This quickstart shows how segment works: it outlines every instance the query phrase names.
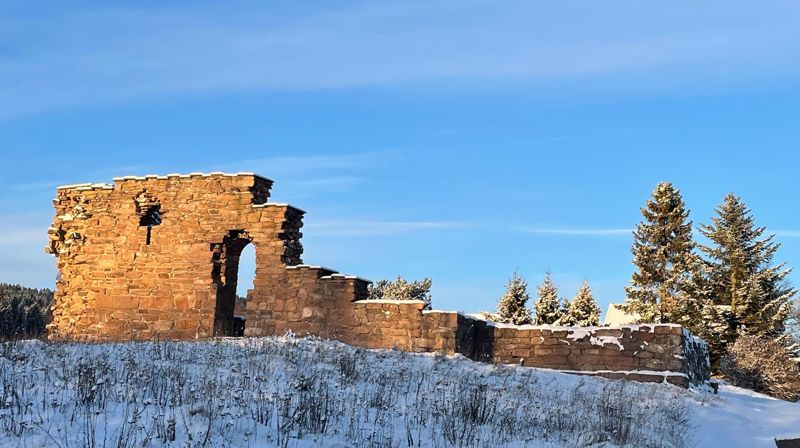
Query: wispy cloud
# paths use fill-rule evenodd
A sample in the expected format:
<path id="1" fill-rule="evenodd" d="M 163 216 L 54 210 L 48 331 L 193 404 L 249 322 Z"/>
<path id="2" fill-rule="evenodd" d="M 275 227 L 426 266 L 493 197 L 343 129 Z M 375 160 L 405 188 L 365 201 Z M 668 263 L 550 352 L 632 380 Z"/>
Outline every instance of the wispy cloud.
<path id="1" fill-rule="evenodd" d="M 399 159 L 401 153 L 393 148 L 384 150 L 368 151 L 334 155 L 319 155 L 315 154 L 299 155 L 283 155 L 254 159 L 234 163 L 213 165 L 206 168 L 210 171 L 218 170 L 231 172 L 252 171 L 276 181 L 275 189 L 280 195 L 280 200 L 305 198 L 323 193 L 339 193 L 348 191 L 368 181 L 366 174 L 371 170 Z"/>
<path id="2" fill-rule="evenodd" d="M 569 235 L 592 236 L 609 236 L 630 235 L 634 229 L 630 228 L 550 228 L 528 227 L 521 226 L 513 228 L 517 231 L 524 233 L 551 235 Z"/>
<path id="3" fill-rule="evenodd" d="M 150 174 L 154 168 L 150 165 L 139 164 L 139 165 L 108 166 L 87 172 L 79 173 L 73 178 L 64 178 L 54 181 L 38 181 L 10 184 L 5 186 L 8 190 L 22 192 L 44 190 L 51 190 L 61 185 L 66 185 L 78 183 L 84 183 L 93 181 L 100 182 L 110 182 L 112 178 L 117 176 L 138 174 L 139 175 Z"/>
<path id="4" fill-rule="evenodd" d="M 31 191 L 49 189 L 53 189 L 60 185 L 68 184 L 67 182 L 51 181 L 44 181 L 40 182 L 30 182 L 13 184 L 7 187 L 13 191 Z"/>
<path id="5" fill-rule="evenodd" d="M 366 151 L 335 155 L 319 155 L 315 154 L 293 155 L 282 155 L 248 160 L 232 163 L 211 165 L 208 170 L 236 171 L 255 171 L 268 177 L 302 178 L 303 176 L 334 173 L 351 172 L 386 163 L 399 157 L 401 153 L 395 149 L 384 149 L 386 150 Z"/>
<path id="6" fill-rule="evenodd" d="M 280 182 L 279 188 L 293 191 L 299 197 L 305 197 L 320 191 L 337 192 L 347 191 L 365 182 L 368 177 L 353 174 L 366 172 L 371 168 L 397 160 L 400 156 L 398 150 L 388 149 L 387 150 L 358 152 L 339 155 L 287 155 L 245 160 L 240 162 L 207 166 L 203 171 L 254 172 Z M 110 182 L 113 177 L 126 175 L 167 174 L 156 167 L 142 164 L 102 168 L 85 173 L 75 178 L 65 178 L 53 181 L 38 181 L 0 185 L 8 191 L 24 192 L 54 189 L 58 186 L 84 182 Z"/>
<path id="7" fill-rule="evenodd" d="M 655 90 L 721 82 L 794 76 L 800 68 L 795 55 L 800 45 L 800 12 L 793 1 L 771 2 L 768 9 L 756 3 L 674 1 L 654 4 L 625 0 L 609 4 L 582 4 L 580 8 L 565 3 L 428 1 L 400 2 L 351 2 L 307 7 L 298 2 L 280 6 L 244 1 L 223 4 L 158 5 L 115 7 L 103 2 L 65 8 L 57 2 L 31 9 L 0 7 L 0 118 L 73 105 L 133 100 L 162 94 L 266 89 L 270 90 L 342 88 L 456 80 L 460 82 L 493 83 L 498 80 L 538 83 L 575 78 L 583 85 L 600 80 L 632 92 L 635 82 Z"/>
<path id="8" fill-rule="evenodd" d="M 308 235 L 328 237 L 349 236 L 372 236 L 389 235 L 421 231 L 452 230 L 478 230 L 493 227 L 487 224 L 459 221 L 394 221 L 347 219 L 329 219 L 331 220 L 307 221 Z M 508 231 L 524 233 L 559 236 L 611 236 L 630 235 L 633 229 L 621 228 L 551 228 L 520 226 L 511 226 Z"/>
<path id="9" fill-rule="evenodd" d="M 381 221 L 359 220 L 322 220 L 318 221 L 309 221 L 308 226 L 308 234 L 317 237 L 369 236 L 376 236 L 400 234 L 416 231 L 436 231 L 473 228 L 477 226 L 468 223 L 453 221 Z"/>

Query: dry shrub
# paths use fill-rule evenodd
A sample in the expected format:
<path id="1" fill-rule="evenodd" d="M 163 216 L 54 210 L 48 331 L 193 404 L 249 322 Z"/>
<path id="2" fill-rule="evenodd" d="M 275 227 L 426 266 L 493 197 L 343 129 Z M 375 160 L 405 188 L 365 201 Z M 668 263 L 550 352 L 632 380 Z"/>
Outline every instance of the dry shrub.
<path id="1" fill-rule="evenodd" d="M 797 401 L 800 397 L 800 368 L 796 362 L 792 360 L 790 354 L 785 345 L 772 339 L 755 336 L 742 336 L 733 344 L 728 347 L 728 351 L 721 360 L 720 370 L 734 385 L 746 388 L 778 398 L 791 401 Z"/>

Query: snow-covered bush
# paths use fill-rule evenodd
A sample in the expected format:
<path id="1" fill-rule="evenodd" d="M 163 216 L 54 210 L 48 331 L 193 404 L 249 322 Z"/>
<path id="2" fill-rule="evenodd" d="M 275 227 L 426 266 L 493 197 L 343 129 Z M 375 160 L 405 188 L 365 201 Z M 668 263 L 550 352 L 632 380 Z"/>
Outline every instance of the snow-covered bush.
<path id="1" fill-rule="evenodd" d="M 368 300 L 379 300 L 383 299 L 396 300 L 420 300 L 426 303 L 425 308 L 431 309 L 431 296 L 430 291 L 432 284 L 432 280 L 426 277 L 422 280 L 418 280 L 411 282 L 399 275 L 396 280 L 392 281 L 388 280 L 380 280 L 369 286 Z"/>
<path id="2" fill-rule="evenodd" d="M 733 344 L 729 346 L 727 354 L 722 357 L 720 364 L 720 370 L 734 385 L 770 395 L 779 398 L 791 401 L 797 401 L 800 397 L 800 368 L 796 362 L 791 359 L 790 354 L 785 345 L 773 339 L 754 336 L 742 336 Z"/>

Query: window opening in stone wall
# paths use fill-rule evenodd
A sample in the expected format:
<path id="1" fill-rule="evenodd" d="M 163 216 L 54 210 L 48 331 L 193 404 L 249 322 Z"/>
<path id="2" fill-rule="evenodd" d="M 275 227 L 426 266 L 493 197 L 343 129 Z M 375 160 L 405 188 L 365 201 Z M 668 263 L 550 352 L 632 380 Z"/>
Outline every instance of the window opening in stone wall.
<path id="1" fill-rule="evenodd" d="M 161 216 L 160 205 L 156 205 L 149 207 L 145 214 L 140 218 L 140 226 L 147 226 L 146 235 L 146 245 L 150 245 L 151 243 L 152 227 L 160 225 L 162 220 Z"/>

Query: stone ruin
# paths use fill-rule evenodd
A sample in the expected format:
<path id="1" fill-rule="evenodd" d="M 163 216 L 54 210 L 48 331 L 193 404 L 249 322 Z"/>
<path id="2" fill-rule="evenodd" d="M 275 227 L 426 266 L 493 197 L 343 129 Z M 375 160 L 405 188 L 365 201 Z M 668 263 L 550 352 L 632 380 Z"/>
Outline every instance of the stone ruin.
<path id="1" fill-rule="evenodd" d="M 48 338 L 60 340 L 107 341 L 165 339 L 189 340 L 225 336 L 262 336 L 286 334 L 314 335 L 368 348 L 391 348 L 414 352 L 458 353 L 478 361 L 558 369 L 581 374 L 688 385 L 701 383 L 709 379 L 708 353 L 705 344 L 678 325 L 640 325 L 590 328 L 515 326 L 495 324 L 460 313 L 426 310 L 420 301 L 367 301 L 368 280 L 326 268 L 303 264 L 301 239 L 304 211 L 286 204 L 268 202 L 273 181 L 251 173 L 228 174 L 217 172 L 114 178 L 114 184 L 82 184 L 58 187 L 54 204 L 56 211 L 46 251 L 57 257 L 58 271 L 52 321 L 48 326 Z M 246 321 L 236 317 L 238 264 L 241 251 L 250 243 L 256 252 L 256 274 L 246 304 Z"/>

